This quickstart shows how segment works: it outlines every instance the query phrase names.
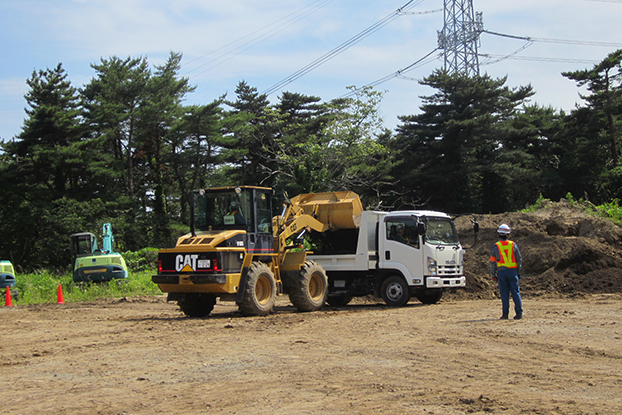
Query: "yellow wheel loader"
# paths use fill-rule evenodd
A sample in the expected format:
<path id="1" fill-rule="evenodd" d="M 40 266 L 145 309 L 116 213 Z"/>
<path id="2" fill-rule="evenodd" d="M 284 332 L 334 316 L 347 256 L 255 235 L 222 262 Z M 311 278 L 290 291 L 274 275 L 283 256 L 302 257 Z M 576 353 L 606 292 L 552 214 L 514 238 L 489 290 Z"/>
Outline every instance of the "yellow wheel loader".
<path id="1" fill-rule="evenodd" d="M 236 302 L 241 313 L 246 316 L 263 316 L 271 312 L 278 295 L 287 293 L 291 302 L 299 311 L 308 312 L 320 309 L 326 301 L 328 282 L 324 269 L 316 263 L 307 259 L 307 253 L 296 245 L 287 245 L 292 238 L 309 231 L 324 232 L 333 227 L 349 223 L 354 226 L 353 219 L 363 209 L 358 196 L 346 197 L 352 192 L 327 193 L 323 201 L 306 210 L 301 205 L 299 197 L 287 202 L 280 217 L 272 217 L 273 190 L 269 188 L 248 186 L 203 189 L 192 192 L 191 215 L 191 232 L 179 238 L 175 247 L 159 250 L 158 273 L 151 278 L 167 296 L 168 301 L 176 301 L 186 315 L 194 317 L 208 316 L 218 300 Z"/>

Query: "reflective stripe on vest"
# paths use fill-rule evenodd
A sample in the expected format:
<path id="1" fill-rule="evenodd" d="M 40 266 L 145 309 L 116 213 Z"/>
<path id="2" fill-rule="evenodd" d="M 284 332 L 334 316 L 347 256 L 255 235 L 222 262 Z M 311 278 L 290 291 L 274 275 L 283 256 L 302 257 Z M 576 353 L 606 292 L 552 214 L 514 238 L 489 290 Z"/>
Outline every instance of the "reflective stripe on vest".
<path id="1" fill-rule="evenodd" d="M 496 262 L 498 267 L 517 268 L 518 265 L 515 259 L 514 252 L 514 241 L 498 241 L 496 244 L 499 250 L 500 256 L 500 260 Z"/>

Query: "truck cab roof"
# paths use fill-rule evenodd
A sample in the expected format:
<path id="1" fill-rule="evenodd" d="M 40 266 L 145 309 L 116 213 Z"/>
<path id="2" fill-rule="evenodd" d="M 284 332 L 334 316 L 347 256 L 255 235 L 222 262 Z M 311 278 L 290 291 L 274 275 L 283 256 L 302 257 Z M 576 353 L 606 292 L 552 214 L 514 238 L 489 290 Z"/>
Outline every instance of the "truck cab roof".
<path id="1" fill-rule="evenodd" d="M 429 217 L 433 217 L 450 218 L 450 216 L 443 212 L 428 210 L 401 210 L 403 211 L 381 212 L 376 212 L 383 215 L 390 216 L 399 216 L 403 217 L 404 216 Z"/>

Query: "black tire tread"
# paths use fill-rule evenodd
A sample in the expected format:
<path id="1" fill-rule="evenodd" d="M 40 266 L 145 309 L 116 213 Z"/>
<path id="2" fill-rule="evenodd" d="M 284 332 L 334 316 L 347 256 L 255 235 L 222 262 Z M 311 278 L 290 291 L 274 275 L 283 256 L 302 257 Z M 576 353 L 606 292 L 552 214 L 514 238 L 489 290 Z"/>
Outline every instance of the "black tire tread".
<path id="1" fill-rule="evenodd" d="M 313 261 L 307 260 L 303 265 L 297 274 L 289 273 L 287 276 L 287 281 L 286 285 L 291 303 L 296 307 L 298 311 L 305 312 L 311 312 L 321 309 L 325 304 L 328 291 L 328 280 L 325 271 L 320 265 Z M 309 286 L 312 276 L 317 273 L 321 273 L 321 278 L 323 285 L 322 289 L 323 293 L 319 299 L 314 299 L 309 290 Z"/>

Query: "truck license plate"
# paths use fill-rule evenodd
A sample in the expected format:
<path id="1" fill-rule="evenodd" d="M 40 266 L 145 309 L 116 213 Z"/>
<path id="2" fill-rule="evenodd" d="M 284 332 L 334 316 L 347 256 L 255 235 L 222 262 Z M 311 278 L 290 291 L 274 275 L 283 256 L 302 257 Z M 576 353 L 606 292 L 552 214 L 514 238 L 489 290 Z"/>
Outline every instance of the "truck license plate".
<path id="1" fill-rule="evenodd" d="M 199 269 L 203 269 L 210 268 L 211 262 L 208 258 L 207 260 L 198 260 L 198 267 Z"/>

